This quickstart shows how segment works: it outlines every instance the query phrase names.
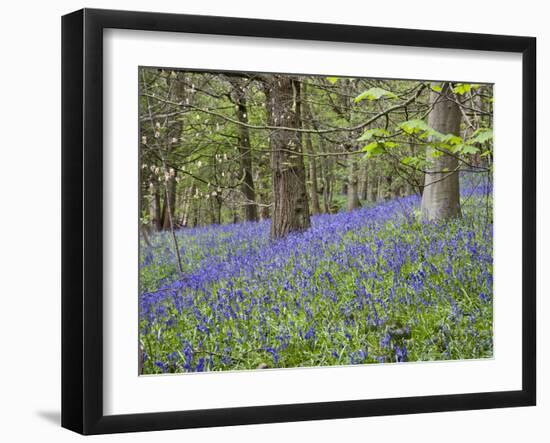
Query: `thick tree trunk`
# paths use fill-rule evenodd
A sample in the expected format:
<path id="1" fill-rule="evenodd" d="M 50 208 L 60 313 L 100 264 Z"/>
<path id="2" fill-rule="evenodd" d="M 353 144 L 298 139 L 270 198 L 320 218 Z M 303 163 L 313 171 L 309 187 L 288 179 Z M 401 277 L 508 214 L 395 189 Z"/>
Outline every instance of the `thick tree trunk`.
<path id="1" fill-rule="evenodd" d="M 232 96 L 236 106 L 238 119 L 243 125 L 238 125 L 239 135 L 239 146 L 240 164 L 244 178 L 241 186 L 241 190 L 245 198 L 244 211 L 244 219 L 247 221 L 258 221 L 258 216 L 257 205 L 255 204 L 256 196 L 252 170 L 252 160 L 250 140 L 249 129 L 246 125 L 248 124 L 248 116 L 247 103 L 243 81 L 239 81 L 233 80 L 233 92 Z"/>
<path id="2" fill-rule="evenodd" d="M 432 147 L 428 147 L 427 157 L 431 164 L 425 176 L 425 181 L 421 207 L 422 221 L 444 221 L 454 217 L 459 217 L 461 213 L 460 206 L 458 163 L 457 158 L 444 152 L 438 151 L 438 156 L 433 155 L 437 151 Z M 431 100 L 433 107 L 428 123 L 430 127 L 444 134 L 460 135 L 461 114 L 458 106 L 454 101 L 447 99 L 446 95 L 452 94 L 449 83 L 445 83 L 440 94 L 432 91 Z"/>
<path id="3" fill-rule="evenodd" d="M 305 178 L 305 170 L 303 158 L 300 133 L 289 130 L 278 129 L 271 132 L 270 137 L 272 180 L 272 197 L 273 201 L 271 231 L 271 237 L 276 238 L 281 238 L 292 232 L 306 230 L 310 225 L 310 219 Z M 300 95 L 300 83 L 287 76 L 275 75 L 266 90 L 268 101 L 267 106 L 270 126 L 279 126 L 295 128 L 301 128 Z"/>

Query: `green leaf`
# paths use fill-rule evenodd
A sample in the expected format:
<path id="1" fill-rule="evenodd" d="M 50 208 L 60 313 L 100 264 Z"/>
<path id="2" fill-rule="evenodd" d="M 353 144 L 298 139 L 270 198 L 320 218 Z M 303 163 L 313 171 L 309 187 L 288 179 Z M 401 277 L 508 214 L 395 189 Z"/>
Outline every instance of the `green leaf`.
<path id="1" fill-rule="evenodd" d="M 431 89 L 436 92 L 440 92 L 442 91 L 442 87 L 440 85 L 436 84 L 431 84 L 430 86 L 430 90 Z"/>
<path id="2" fill-rule="evenodd" d="M 459 95 L 462 95 L 466 93 L 471 91 L 471 89 L 475 89 L 480 88 L 478 84 L 457 83 L 456 83 L 453 88 L 453 92 L 454 92 Z"/>
<path id="3" fill-rule="evenodd" d="M 479 148 L 475 147 L 470 145 L 464 144 L 461 150 L 463 154 L 474 154 L 478 152 L 479 152 Z"/>
<path id="4" fill-rule="evenodd" d="M 417 165 L 420 161 L 421 160 L 417 157 L 413 156 L 407 156 L 409 157 L 405 157 L 400 161 L 405 165 L 409 165 L 413 166 Z"/>
<path id="5" fill-rule="evenodd" d="M 417 133 L 430 131 L 432 129 L 422 120 L 418 119 L 409 120 L 404 122 L 399 125 L 399 128 L 403 130 L 406 134 L 417 134 Z"/>
<path id="6" fill-rule="evenodd" d="M 471 143 L 479 143 L 481 144 L 493 138 L 493 132 L 491 128 L 480 128 L 473 133 L 471 138 L 468 141 Z"/>
<path id="7" fill-rule="evenodd" d="M 463 143 L 463 139 L 453 134 L 447 134 L 442 136 L 441 141 L 450 145 L 453 146 L 461 145 Z"/>
<path id="8" fill-rule="evenodd" d="M 363 151 L 367 153 L 367 158 L 378 155 L 382 154 L 384 152 L 384 148 L 382 143 L 377 142 L 373 142 L 363 147 Z"/>
<path id="9" fill-rule="evenodd" d="M 394 99 L 398 97 L 392 92 L 378 87 L 374 87 L 365 91 L 359 95 L 353 100 L 357 103 L 365 99 L 372 100 L 377 100 L 381 98 L 385 98 Z"/>
<path id="10" fill-rule="evenodd" d="M 328 77 L 326 78 L 331 84 L 335 85 L 338 80 L 340 78 L 336 77 Z"/>
<path id="11" fill-rule="evenodd" d="M 375 128 L 367 130 L 356 140 L 361 141 L 367 141 L 373 138 L 374 137 L 384 137 L 389 136 L 389 132 L 384 129 L 380 128 Z"/>

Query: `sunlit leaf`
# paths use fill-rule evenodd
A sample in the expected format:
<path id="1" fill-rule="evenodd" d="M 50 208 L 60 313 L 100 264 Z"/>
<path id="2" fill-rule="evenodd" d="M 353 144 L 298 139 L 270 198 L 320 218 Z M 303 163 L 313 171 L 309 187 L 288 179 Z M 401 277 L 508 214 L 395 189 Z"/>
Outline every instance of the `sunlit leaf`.
<path id="1" fill-rule="evenodd" d="M 472 136 L 468 141 L 471 143 L 483 143 L 493 138 L 493 133 L 492 129 L 488 128 L 480 128 L 473 133 Z"/>
<path id="2" fill-rule="evenodd" d="M 371 139 L 374 137 L 385 137 L 390 135 L 389 132 L 384 129 L 380 128 L 375 128 L 367 130 L 356 140 L 361 141 L 366 141 Z"/>
<path id="3" fill-rule="evenodd" d="M 355 98 L 355 102 L 357 103 L 365 99 L 372 100 L 377 100 L 381 98 L 386 98 L 393 99 L 397 98 L 397 95 L 390 91 L 378 87 L 374 87 L 365 91 L 356 97 Z"/>
<path id="4" fill-rule="evenodd" d="M 363 151 L 367 153 L 367 158 L 370 157 L 382 154 L 384 150 L 383 144 L 382 144 L 378 142 L 373 142 L 363 147 Z"/>
<path id="5" fill-rule="evenodd" d="M 466 144 L 464 144 L 461 150 L 463 154 L 474 154 L 478 152 L 479 152 L 479 148 Z"/>

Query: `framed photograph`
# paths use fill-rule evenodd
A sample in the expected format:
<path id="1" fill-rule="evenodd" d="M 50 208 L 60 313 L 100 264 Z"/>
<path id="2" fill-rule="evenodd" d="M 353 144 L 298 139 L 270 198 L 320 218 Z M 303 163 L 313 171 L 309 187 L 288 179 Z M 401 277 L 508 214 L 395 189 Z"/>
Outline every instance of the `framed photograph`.
<path id="1" fill-rule="evenodd" d="M 85 9 L 62 17 L 62 426 L 83 434 L 93 434 L 536 405 L 535 307 L 536 212 L 535 147 L 535 38 L 233 18 Z"/>

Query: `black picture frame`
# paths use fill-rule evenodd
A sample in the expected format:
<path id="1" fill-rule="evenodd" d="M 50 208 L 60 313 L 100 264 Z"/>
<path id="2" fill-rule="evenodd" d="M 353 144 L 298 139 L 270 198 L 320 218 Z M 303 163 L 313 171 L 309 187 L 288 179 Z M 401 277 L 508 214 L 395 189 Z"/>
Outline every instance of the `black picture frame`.
<path id="1" fill-rule="evenodd" d="M 536 93 L 536 38 L 524 37 L 311 23 L 157 13 L 83 9 L 64 16 L 62 20 L 62 426 L 82 434 L 95 434 L 294 421 L 523 406 L 536 405 Z M 523 185 L 522 242 L 522 389 L 515 391 L 469 393 L 461 394 L 278 405 L 122 415 L 103 415 L 103 317 L 102 279 L 103 253 L 103 147 L 103 87 L 103 30 L 107 28 L 277 38 L 403 46 L 510 52 L 522 54 L 522 181 Z"/>

